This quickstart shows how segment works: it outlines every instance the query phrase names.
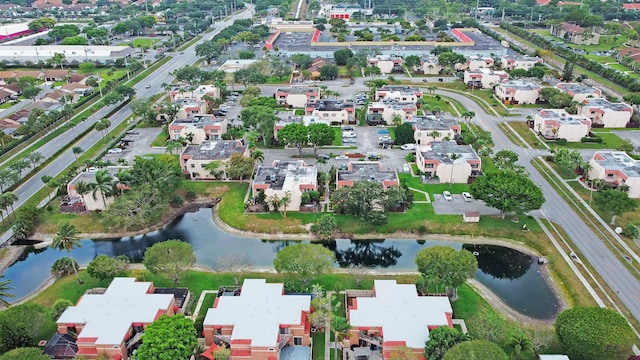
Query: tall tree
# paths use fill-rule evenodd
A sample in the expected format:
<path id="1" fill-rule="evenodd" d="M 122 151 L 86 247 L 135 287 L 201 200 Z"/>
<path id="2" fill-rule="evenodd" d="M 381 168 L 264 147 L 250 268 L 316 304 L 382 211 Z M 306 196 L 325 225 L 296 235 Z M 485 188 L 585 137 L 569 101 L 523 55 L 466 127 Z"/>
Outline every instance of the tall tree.
<path id="1" fill-rule="evenodd" d="M 162 360 L 167 359 L 186 360 L 191 358 L 198 344 L 197 337 L 197 332 L 192 320 L 181 314 L 177 314 L 172 316 L 166 315 L 161 316 L 146 328 L 142 340 L 142 344 L 134 356 L 134 359 L 141 360 Z"/>
<path id="2" fill-rule="evenodd" d="M 511 150 L 504 149 L 499 151 L 494 155 L 493 160 L 494 164 L 498 170 L 503 171 L 509 171 L 517 173 L 522 175 L 526 171 L 524 167 L 518 164 L 519 155 L 515 152 Z"/>
<path id="3" fill-rule="evenodd" d="M 527 356 L 528 355 L 534 354 L 533 344 L 527 337 L 524 333 L 515 333 L 511 334 L 507 343 L 507 347 L 509 348 L 511 353 L 509 354 L 512 360 L 517 360 Z"/>
<path id="4" fill-rule="evenodd" d="M 52 247 L 61 251 L 66 251 L 69 257 L 74 261 L 71 254 L 71 250 L 82 246 L 79 240 L 76 235 L 76 228 L 68 222 L 64 222 L 59 225 L 58 231 L 55 237 L 53 238 Z M 80 285 L 84 282 L 80 278 L 76 267 L 72 266 L 75 274 Z"/>
<path id="5" fill-rule="evenodd" d="M 195 262 L 195 257 L 191 245 L 176 239 L 172 239 L 159 243 L 155 244 L 146 250 L 143 259 L 143 263 L 147 269 L 153 273 L 165 276 L 172 280 L 177 285 L 184 271 L 190 268 Z"/>
<path id="6" fill-rule="evenodd" d="M 595 195 L 595 203 L 598 208 L 612 215 L 610 225 L 614 225 L 617 216 L 633 210 L 637 207 L 636 203 L 633 199 L 629 198 L 628 194 L 618 190 L 608 189 L 600 192 Z"/>
<path id="7" fill-rule="evenodd" d="M 317 155 L 317 151 L 320 146 L 333 144 L 333 141 L 335 137 L 335 129 L 330 126 L 326 124 L 316 123 L 308 126 L 308 142 L 312 144 L 314 152 L 314 157 L 318 156 Z"/>
<path id="8" fill-rule="evenodd" d="M 229 160 L 226 165 L 225 173 L 229 179 L 238 179 L 241 181 L 246 178 L 250 178 L 254 169 L 254 160 L 250 157 L 246 157 L 239 153 L 234 153 Z"/>
<path id="9" fill-rule="evenodd" d="M 74 156 L 76 162 L 77 164 L 78 159 L 78 155 L 82 154 L 84 151 L 82 147 L 78 146 L 74 146 L 73 148 L 72 146 L 72 152 Z"/>
<path id="10" fill-rule="evenodd" d="M 299 158 L 303 158 L 302 148 L 309 142 L 308 129 L 304 124 L 298 123 L 292 123 L 287 125 L 278 131 L 277 138 L 279 142 L 285 145 L 289 145 L 297 149 L 299 153 Z"/>
<path id="11" fill-rule="evenodd" d="M 445 326 L 441 326 L 429 332 L 429 340 L 426 341 L 424 354 L 426 359 L 433 360 L 441 360 L 446 352 L 452 347 L 461 342 L 469 340 L 469 336 L 462 333 L 456 329 Z"/>
<path id="12" fill-rule="evenodd" d="M 478 267 L 478 263 L 474 255 L 469 251 L 462 249 L 458 251 L 450 247 L 444 246 L 433 246 L 435 247 L 425 248 L 417 253 L 415 261 L 424 281 L 428 284 L 439 286 L 444 286 L 452 289 L 453 298 L 457 298 L 456 289 L 465 282 L 468 278 L 472 277 Z"/>
<path id="13" fill-rule="evenodd" d="M 306 286 L 312 278 L 320 274 L 330 271 L 336 260 L 334 253 L 330 250 L 319 244 L 294 244 L 286 247 L 278 252 L 274 260 L 274 267 L 278 273 L 286 273 L 297 276 Z"/>
<path id="14" fill-rule="evenodd" d="M 10 305 L 6 298 L 10 298 L 15 296 L 8 291 L 15 289 L 14 287 L 10 286 L 11 282 L 11 280 L 4 280 L 4 275 L 0 275 L 0 304 L 1 304 L 6 307 L 9 307 Z"/>
<path id="15" fill-rule="evenodd" d="M 108 170 L 99 170 L 95 175 L 95 181 L 89 184 L 92 190 L 92 195 L 95 201 L 97 199 L 97 195 L 99 192 L 103 201 L 104 209 L 107 210 L 107 197 L 114 195 L 115 191 L 112 183 L 113 179 L 109 174 Z"/>
<path id="16" fill-rule="evenodd" d="M 542 191 L 529 177 L 509 171 L 498 171 L 496 172 L 491 172 L 479 178 L 471 185 L 470 190 L 471 194 L 477 199 L 483 200 L 489 206 L 497 209 L 501 211 L 501 217 L 505 218 L 506 213 L 515 213 L 519 214 L 540 208 L 545 200 Z"/>

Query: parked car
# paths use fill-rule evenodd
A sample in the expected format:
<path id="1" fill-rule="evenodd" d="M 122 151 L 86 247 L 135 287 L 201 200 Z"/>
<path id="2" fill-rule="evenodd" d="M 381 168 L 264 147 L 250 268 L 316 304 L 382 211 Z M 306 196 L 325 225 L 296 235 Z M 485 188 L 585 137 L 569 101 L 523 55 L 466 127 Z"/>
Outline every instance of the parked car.
<path id="1" fill-rule="evenodd" d="M 343 138 L 342 140 L 343 144 L 346 143 L 353 144 L 351 143 L 356 143 L 356 138 Z"/>
<path id="2" fill-rule="evenodd" d="M 145 86 L 145 88 L 150 88 L 151 86 L 150 82 L 149 84 L 148 82 Z"/>
<path id="3" fill-rule="evenodd" d="M 322 159 L 329 160 L 330 158 L 330 156 L 326 154 L 318 154 L 317 157 L 317 159 Z"/>
<path id="4" fill-rule="evenodd" d="M 122 153 L 123 151 L 122 149 L 118 148 L 112 148 L 107 151 L 108 154 L 115 154 Z"/>
<path id="5" fill-rule="evenodd" d="M 401 149 L 404 150 L 415 150 L 415 144 L 405 144 L 401 146 Z"/>
<path id="6" fill-rule="evenodd" d="M 377 132 L 378 135 L 389 135 L 389 130 L 385 128 L 383 129 L 378 129 Z"/>
<path id="7" fill-rule="evenodd" d="M 340 155 L 335 158 L 337 160 L 348 160 L 349 158 L 348 156 L 344 155 Z"/>
<path id="8" fill-rule="evenodd" d="M 357 136 L 355 132 L 351 131 L 345 131 L 342 133 L 342 137 L 345 138 L 356 138 Z"/>
<path id="9" fill-rule="evenodd" d="M 139 131 L 134 130 L 130 130 L 125 133 L 128 135 L 138 135 L 140 134 Z"/>
<path id="10" fill-rule="evenodd" d="M 223 111 L 219 111 L 217 110 L 215 111 L 214 112 L 214 116 L 219 117 L 224 117 L 226 116 L 227 112 Z"/>
<path id="11" fill-rule="evenodd" d="M 346 126 L 341 129 L 344 131 L 354 131 L 354 128 L 351 126 Z"/>
<path id="12" fill-rule="evenodd" d="M 473 201 L 473 198 L 471 194 L 467 192 L 463 192 L 462 195 L 463 199 L 467 202 L 469 202 Z"/>
<path id="13" fill-rule="evenodd" d="M 452 196 L 450 192 L 448 191 L 444 191 L 443 193 L 443 197 L 444 197 L 446 201 L 452 201 Z"/>

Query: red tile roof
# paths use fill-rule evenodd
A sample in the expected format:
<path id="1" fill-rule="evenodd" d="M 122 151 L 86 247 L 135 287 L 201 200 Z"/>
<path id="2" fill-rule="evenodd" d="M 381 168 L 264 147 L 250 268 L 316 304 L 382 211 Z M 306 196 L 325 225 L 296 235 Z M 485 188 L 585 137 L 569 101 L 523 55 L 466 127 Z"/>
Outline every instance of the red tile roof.
<path id="1" fill-rule="evenodd" d="M 640 10 L 640 3 L 636 3 L 630 4 L 631 3 L 627 3 L 622 5 L 625 10 Z"/>

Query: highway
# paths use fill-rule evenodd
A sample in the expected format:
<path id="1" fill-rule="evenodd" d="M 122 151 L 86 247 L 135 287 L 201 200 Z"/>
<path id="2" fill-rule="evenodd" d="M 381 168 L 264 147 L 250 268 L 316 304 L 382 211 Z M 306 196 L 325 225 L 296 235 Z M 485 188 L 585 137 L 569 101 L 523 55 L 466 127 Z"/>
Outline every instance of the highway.
<path id="1" fill-rule="evenodd" d="M 615 255 L 591 229 L 586 225 L 582 219 L 530 162 L 535 157 L 547 153 L 546 151 L 527 149 L 514 145 L 497 126 L 501 119 L 487 115 L 481 107 L 472 100 L 458 93 L 441 90 L 435 91 L 459 101 L 467 109 L 475 112 L 476 116 L 473 121 L 492 133 L 496 152 L 503 149 L 508 149 L 518 153 L 521 165 L 525 166 L 533 182 L 542 188 L 546 201 L 539 213 L 544 217 L 561 225 L 583 256 L 583 260 L 588 261 L 612 289 L 620 299 L 635 318 L 640 320 L 640 282 L 621 261 L 620 257 Z"/>
<path id="2" fill-rule="evenodd" d="M 201 34 L 202 40 L 180 53 L 172 53 L 173 58 L 133 87 L 136 91 L 136 98 L 146 98 L 163 91 L 160 84 L 173 82 L 173 78 L 170 74 L 175 70 L 192 64 L 198 58 L 195 53 L 195 48 L 198 43 L 210 39 L 226 27 L 230 26 L 234 20 L 239 19 L 249 18 L 251 13 L 251 5 L 247 4 L 245 10 L 229 17 L 225 20 L 216 23 L 213 31 Z M 34 194 L 45 186 L 41 179 L 42 175 L 56 176 L 61 173 L 76 160 L 71 149 L 67 149 L 48 165 L 13 191 L 20 199 L 13 205 L 16 210 Z M 44 156 L 48 158 L 61 147 L 66 145 L 73 136 L 72 130 L 69 130 L 48 143 L 38 150 Z M 74 144 L 86 150 L 102 140 L 101 134 L 97 131 L 91 131 Z M 132 113 L 130 108 L 127 104 L 110 118 L 112 128 L 126 120 Z M 85 126 L 89 126 L 101 118 L 114 107 L 110 107 L 95 114 L 86 120 Z M 0 236 L 0 245 L 12 236 L 12 232 L 8 231 Z M 147 83 L 151 84 L 150 88 L 144 88 Z"/>

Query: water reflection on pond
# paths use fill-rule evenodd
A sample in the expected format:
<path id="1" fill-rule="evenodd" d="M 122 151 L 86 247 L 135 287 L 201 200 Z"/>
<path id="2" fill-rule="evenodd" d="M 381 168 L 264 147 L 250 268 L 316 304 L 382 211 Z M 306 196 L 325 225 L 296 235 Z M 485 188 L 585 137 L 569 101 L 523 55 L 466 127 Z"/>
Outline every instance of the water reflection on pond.
<path id="1" fill-rule="evenodd" d="M 96 255 L 105 254 L 111 256 L 126 255 L 134 262 L 140 262 L 146 248 L 158 242 L 176 238 L 189 242 L 193 246 L 197 263 L 216 269 L 216 260 L 227 255 L 243 254 L 251 259 L 255 266 L 270 267 L 277 252 L 286 246 L 298 241 L 272 240 L 262 240 L 231 235 L 218 228 L 211 219 L 211 209 L 203 209 L 195 213 L 186 214 L 164 229 L 143 235 L 118 239 L 97 240 L 85 239 L 81 241 L 83 247 L 73 250 L 72 255 L 80 264 L 87 265 Z M 557 312 L 557 300 L 540 272 L 539 264 L 532 257 L 515 250 L 497 246 L 464 245 L 465 248 L 477 254 L 479 268 L 475 275 L 476 279 L 492 290 L 506 303 L 515 309 L 532 317 L 543 319 L 552 318 Z M 448 246 L 458 249 L 462 248 L 464 244 L 436 241 L 388 239 L 352 241 L 348 239 L 339 239 L 324 245 L 335 252 L 339 267 L 354 264 L 380 268 L 400 270 L 415 270 L 414 256 L 421 248 L 439 245 Z M 5 271 L 6 278 L 12 280 L 16 288 L 13 292 L 18 300 L 34 291 L 47 280 L 52 263 L 64 254 L 49 248 L 38 250 L 30 248 L 21 259 Z"/>

